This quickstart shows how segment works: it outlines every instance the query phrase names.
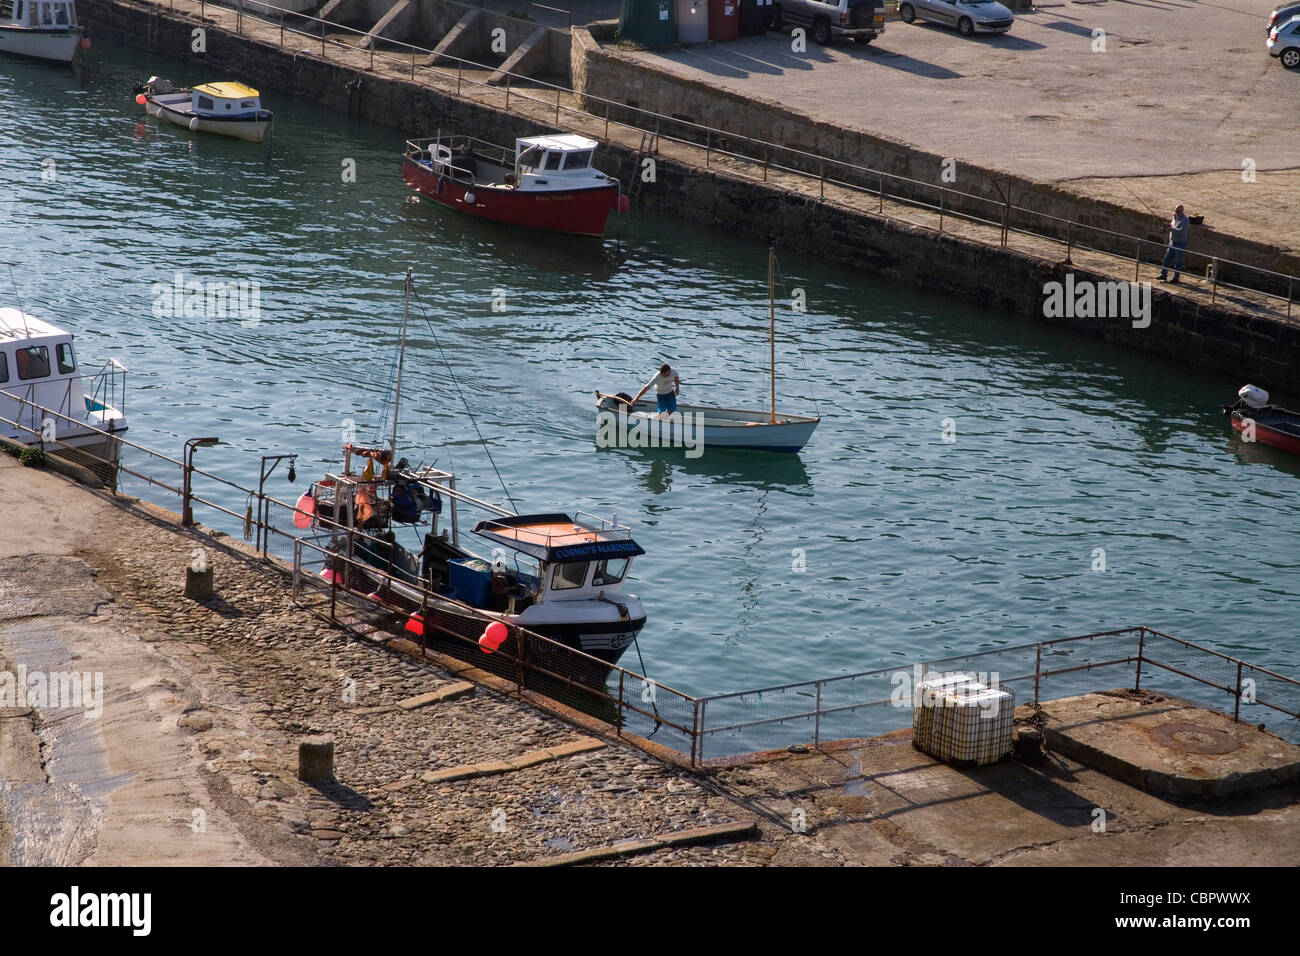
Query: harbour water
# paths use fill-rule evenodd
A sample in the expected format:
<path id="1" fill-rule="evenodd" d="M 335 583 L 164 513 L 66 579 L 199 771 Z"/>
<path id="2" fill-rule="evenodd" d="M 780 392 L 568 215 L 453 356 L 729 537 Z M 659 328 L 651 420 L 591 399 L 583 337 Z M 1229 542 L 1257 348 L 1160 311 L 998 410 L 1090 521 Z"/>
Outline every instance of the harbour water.
<path id="1" fill-rule="evenodd" d="M 1141 623 L 1290 674 L 1298 669 L 1300 460 L 1235 438 L 1218 410 L 1243 383 L 778 250 L 778 406 L 824 419 L 800 457 L 596 449 L 593 392 L 639 389 L 664 359 L 680 369 L 684 400 L 756 408 L 767 402 L 766 247 L 635 210 L 597 243 L 508 230 L 414 202 L 400 178 L 401 137 L 263 90 L 278 120 L 267 148 L 146 122 L 129 91 L 152 72 L 186 83 L 209 79 L 162 57 L 98 46 L 86 81 L 57 68 L 6 60 L 0 64 L 0 167 L 10 188 L 0 199 L 0 261 L 12 262 L 17 291 L 4 273 L 2 300 L 74 331 L 86 366 L 117 356 L 131 370 L 127 408 L 133 441 L 179 457 L 184 439 L 217 434 L 223 445 L 198 452 L 200 466 L 255 485 L 258 455 L 298 452 L 299 486 L 272 479 L 271 492 L 291 500 L 337 453 L 349 421 L 362 441 L 380 438 L 408 263 L 417 274 L 400 435 L 404 455 L 455 471 L 465 491 L 505 501 L 481 434 L 518 510 L 580 509 L 629 523 L 648 554 L 634 563 L 632 585 L 651 615 L 639 643 L 649 676 L 693 694 L 742 689 Z M 258 311 L 223 317 L 167 313 L 165 297 L 179 272 L 183 281 L 246 283 Z M 790 308 L 799 288 L 807 311 Z"/>

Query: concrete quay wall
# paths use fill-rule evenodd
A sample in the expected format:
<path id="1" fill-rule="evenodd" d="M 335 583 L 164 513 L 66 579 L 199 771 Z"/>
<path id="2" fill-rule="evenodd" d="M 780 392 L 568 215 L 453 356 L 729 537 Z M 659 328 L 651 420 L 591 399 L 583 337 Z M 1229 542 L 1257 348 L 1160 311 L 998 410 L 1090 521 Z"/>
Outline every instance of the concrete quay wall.
<path id="1" fill-rule="evenodd" d="M 634 201 L 690 221 L 716 225 L 753 237 L 777 236 L 781 245 L 835 262 L 941 290 L 979 304 L 1006 309 L 1202 367 L 1218 370 L 1273 390 L 1292 391 L 1300 380 L 1300 327 L 1287 321 L 1255 315 L 1232 305 L 1211 305 L 1158 287 L 1153 293 L 1150 327 L 1134 328 L 1128 319 L 1043 318 L 1044 285 L 1073 271 L 1076 280 L 1110 281 L 1114 278 L 1008 249 L 893 220 L 859 209 L 819 202 L 793 191 L 659 156 L 656 183 L 640 189 Z M 502 142 L 552 129 L 552 124 L 440 91 L 410 80 L 366 72 L 313 53 L 242 37 L 208 24 L 207 54 L 188 56 L 258 86 L 284 92 L 412 134 L 426 134 L 439 127 L 474 131 L 481 138 Z M 84 0 L 83 16 L 95 33 L 133 46 L 187 52 L 195 20 L 131 0 Z M 632 148 L 611 142 L 603 152 L 601 168 L 630 184 L 637 157 Z M 575 85 L 592 86 L 592 76 L 575 70 Z"/>

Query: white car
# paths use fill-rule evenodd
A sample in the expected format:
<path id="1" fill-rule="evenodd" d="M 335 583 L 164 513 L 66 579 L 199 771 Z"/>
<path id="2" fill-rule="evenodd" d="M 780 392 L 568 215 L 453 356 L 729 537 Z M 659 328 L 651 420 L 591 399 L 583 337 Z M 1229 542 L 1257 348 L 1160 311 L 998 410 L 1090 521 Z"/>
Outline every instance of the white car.
<path id="1" fill-rule="evenodd" d="M 1295 69 L 1300 68 L 1300 16 L 1293 16 L 1290 20 L 1276 27 L 1270 32 L 1267 42 L 1268 51 L 1271 56 L 1280 58 L 1283 66 L 1289 69 Z"/>
<path id="2" fill-rule="evenodd" d="M 1003 33 L 1010 30 L 1014 22 L 1014 16 L 1011 10 L 994 0 L 902 0 L 898 6 L 899 17 L 906 23 L 911 23 L 918 18 L 956 27 L 963 36 L 969 36 L 975 33 Z"/>

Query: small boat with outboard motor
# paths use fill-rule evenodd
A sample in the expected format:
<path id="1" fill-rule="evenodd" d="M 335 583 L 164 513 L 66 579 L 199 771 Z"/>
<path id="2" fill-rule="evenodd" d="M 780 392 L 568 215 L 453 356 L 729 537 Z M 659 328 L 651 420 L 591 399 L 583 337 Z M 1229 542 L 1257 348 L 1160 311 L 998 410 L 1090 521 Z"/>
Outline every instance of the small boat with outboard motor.
<path id="1" fill-rule="evenodd" d="M 1296 454 L 1300 454 L 1300 413 L 1270 404 L 1268 391 L 1248 384 L 1238 390 L 1238 400 L 1231 405 L 1223 407 L 1222 412 L 1230 418 L 1232 428 L 1248 441 L 1257 441 Z"/>
<path id="2" fill-rule="evenodd" d="M 326 550 L 349 560 L 328 562 L 321 572 L 330 581 L 409 615 L 408 629 L 423 634 L 427 624 L 460 634 L 496 622 L 523 628 L 614 665 L 644 626 L 647 617 L 639 598 L 623 590 L 633 559 L 644 553 L 627 526 L 581 512 L 518 514 L 458 491 L 454 474 L 431 467 L 414 467 L 396 452 L 407 322 L 405 308 L 396 380 L 392 435 L 388 448 L 343 446 L 343 468 L 314 483 L 296 504 L 295 525 L 324 532 Z M 482 548 L 477 553 L 461 535 L 461 509 L 469 507 L 488 513 L 470 529 Z M 575 672 L 586 683 L 602 687 L 610 666 L 581 666 Z M 419 535 L 422 524 L 431 525 L 412 550 L 398 543 L 395 532 L 406 526 Z M 448 502 L 449 523 L 439 530 L 444 500 Z M 408 269 L 406 298 L 409 309 L 411 277 Z"/>
<path id="3" fill-rule="evenodd" d="M 169 80 L 154 76 L 135 88 L 137 103 L 145 107 L 147 114 L 193 131 L 214 133 L 253 142 L 262 142 L 274 119 L 273 112 L 262 108 L 258 91 L 242 83 L 229 81 L 207 83 L 191 88 L 176 89 Z"/>

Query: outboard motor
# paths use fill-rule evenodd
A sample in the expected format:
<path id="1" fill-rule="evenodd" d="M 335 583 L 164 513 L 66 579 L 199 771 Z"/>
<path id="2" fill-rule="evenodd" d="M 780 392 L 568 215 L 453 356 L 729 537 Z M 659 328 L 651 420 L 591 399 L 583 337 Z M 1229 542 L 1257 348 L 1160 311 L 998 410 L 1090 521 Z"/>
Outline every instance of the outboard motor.
<path id="1" fill-rule="evenodd" d="M 1264 389 L 1248 384 L 1238 390 L 1238 395 L 1248 408 L 1255 410 L 1264 409 L 1269 403 L 1269 394 Z"/>

